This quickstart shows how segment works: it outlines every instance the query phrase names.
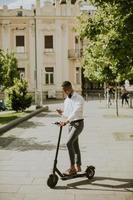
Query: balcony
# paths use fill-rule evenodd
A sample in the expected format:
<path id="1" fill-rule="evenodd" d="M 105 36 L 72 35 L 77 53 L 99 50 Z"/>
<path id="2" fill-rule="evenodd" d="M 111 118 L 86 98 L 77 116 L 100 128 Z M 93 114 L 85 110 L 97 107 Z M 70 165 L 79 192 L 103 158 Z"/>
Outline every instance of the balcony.
<path id="1" fill-rule="evenodd" d="M 68 52 L 68 58 L 71 59 L 77 59 L 81 58 L 83 53 L 83 49 L 69 49 Z"/>

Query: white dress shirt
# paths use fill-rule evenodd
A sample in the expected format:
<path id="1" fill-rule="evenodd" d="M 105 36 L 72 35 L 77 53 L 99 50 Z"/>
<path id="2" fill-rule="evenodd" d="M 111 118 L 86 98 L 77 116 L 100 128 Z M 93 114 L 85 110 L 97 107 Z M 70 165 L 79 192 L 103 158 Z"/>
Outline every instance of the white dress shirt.
<path id="1" fill-rule="evenodd" d="M 67 97 L 64 102 L 64 112 L 62 113 L 65 118 L 67 118 L 67 120 L 71 122 L 77 120 L 83 119 L 83 108 L 84 100 L 82 96 L 75 92 L 74 91 L 71 98 Z"/>

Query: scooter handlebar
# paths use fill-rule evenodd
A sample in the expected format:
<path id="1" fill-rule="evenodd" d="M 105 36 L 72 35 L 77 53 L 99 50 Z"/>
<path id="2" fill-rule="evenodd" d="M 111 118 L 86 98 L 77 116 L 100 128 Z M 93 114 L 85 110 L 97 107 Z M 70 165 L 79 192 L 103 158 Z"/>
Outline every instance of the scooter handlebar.
<path id="1" fill-rule="evenodd" d="M 58 125 L 59 127 L 60 123 L 59 121 L 51 123 L 57 125 Z"/>

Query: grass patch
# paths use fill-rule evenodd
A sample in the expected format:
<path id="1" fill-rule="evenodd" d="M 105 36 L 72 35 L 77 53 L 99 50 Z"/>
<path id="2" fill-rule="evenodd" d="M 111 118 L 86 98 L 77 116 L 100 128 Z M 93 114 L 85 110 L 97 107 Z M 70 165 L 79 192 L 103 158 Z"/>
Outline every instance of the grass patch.
<path id="1" fill-rule="evenodd" d="M 24 116 L 27 114 L 24 112 L 16 112 L 14 113 L 9 113 L 1 114 L 0 117 L 0 126 L 8 123 L 11 121 Z"/>

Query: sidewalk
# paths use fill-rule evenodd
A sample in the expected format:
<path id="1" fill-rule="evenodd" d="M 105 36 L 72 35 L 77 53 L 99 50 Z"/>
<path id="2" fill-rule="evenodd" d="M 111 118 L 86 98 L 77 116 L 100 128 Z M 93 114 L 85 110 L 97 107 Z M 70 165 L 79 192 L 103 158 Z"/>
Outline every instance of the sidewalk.
<path id="1" fill-rule="evenodd" d="M 60 103 L 48 105 L 51 112 L 43 112 L 22 123 L 15 128 L 7 132 L 0 137 L 0 200 L 54 200 L 89 200 L 133 200 L 133 118 L 133 110 L 126 107 L 120 108 L 119 112 L 120 116 L 116 118 L 115 110 L 113 106 L 111 108 L 107 109 L 104 101 L 89 101 L 85 103 L 85 127 L 83 132 L 80 137 L 80 142 L 82 157 L 83 169 L 85 169 L 87 165 L 94 165 L 96 168 L 96 173 L 94 179 L 90 181 L 85 178 L 66 181 L 59 180 L 55 189 L 53 190 L 48 187 L 46 182 L 52 168 L 57 140 L 59 128 L 51 124 L 51 123 L 60 119 L 54 110 L 62 106 Z M 67 134 L 67 127 L 64 127 L 58 161 L 58 166 L 61 171 L 64 171 L 68 166 L 68 153 L 65 145 Z"/>

